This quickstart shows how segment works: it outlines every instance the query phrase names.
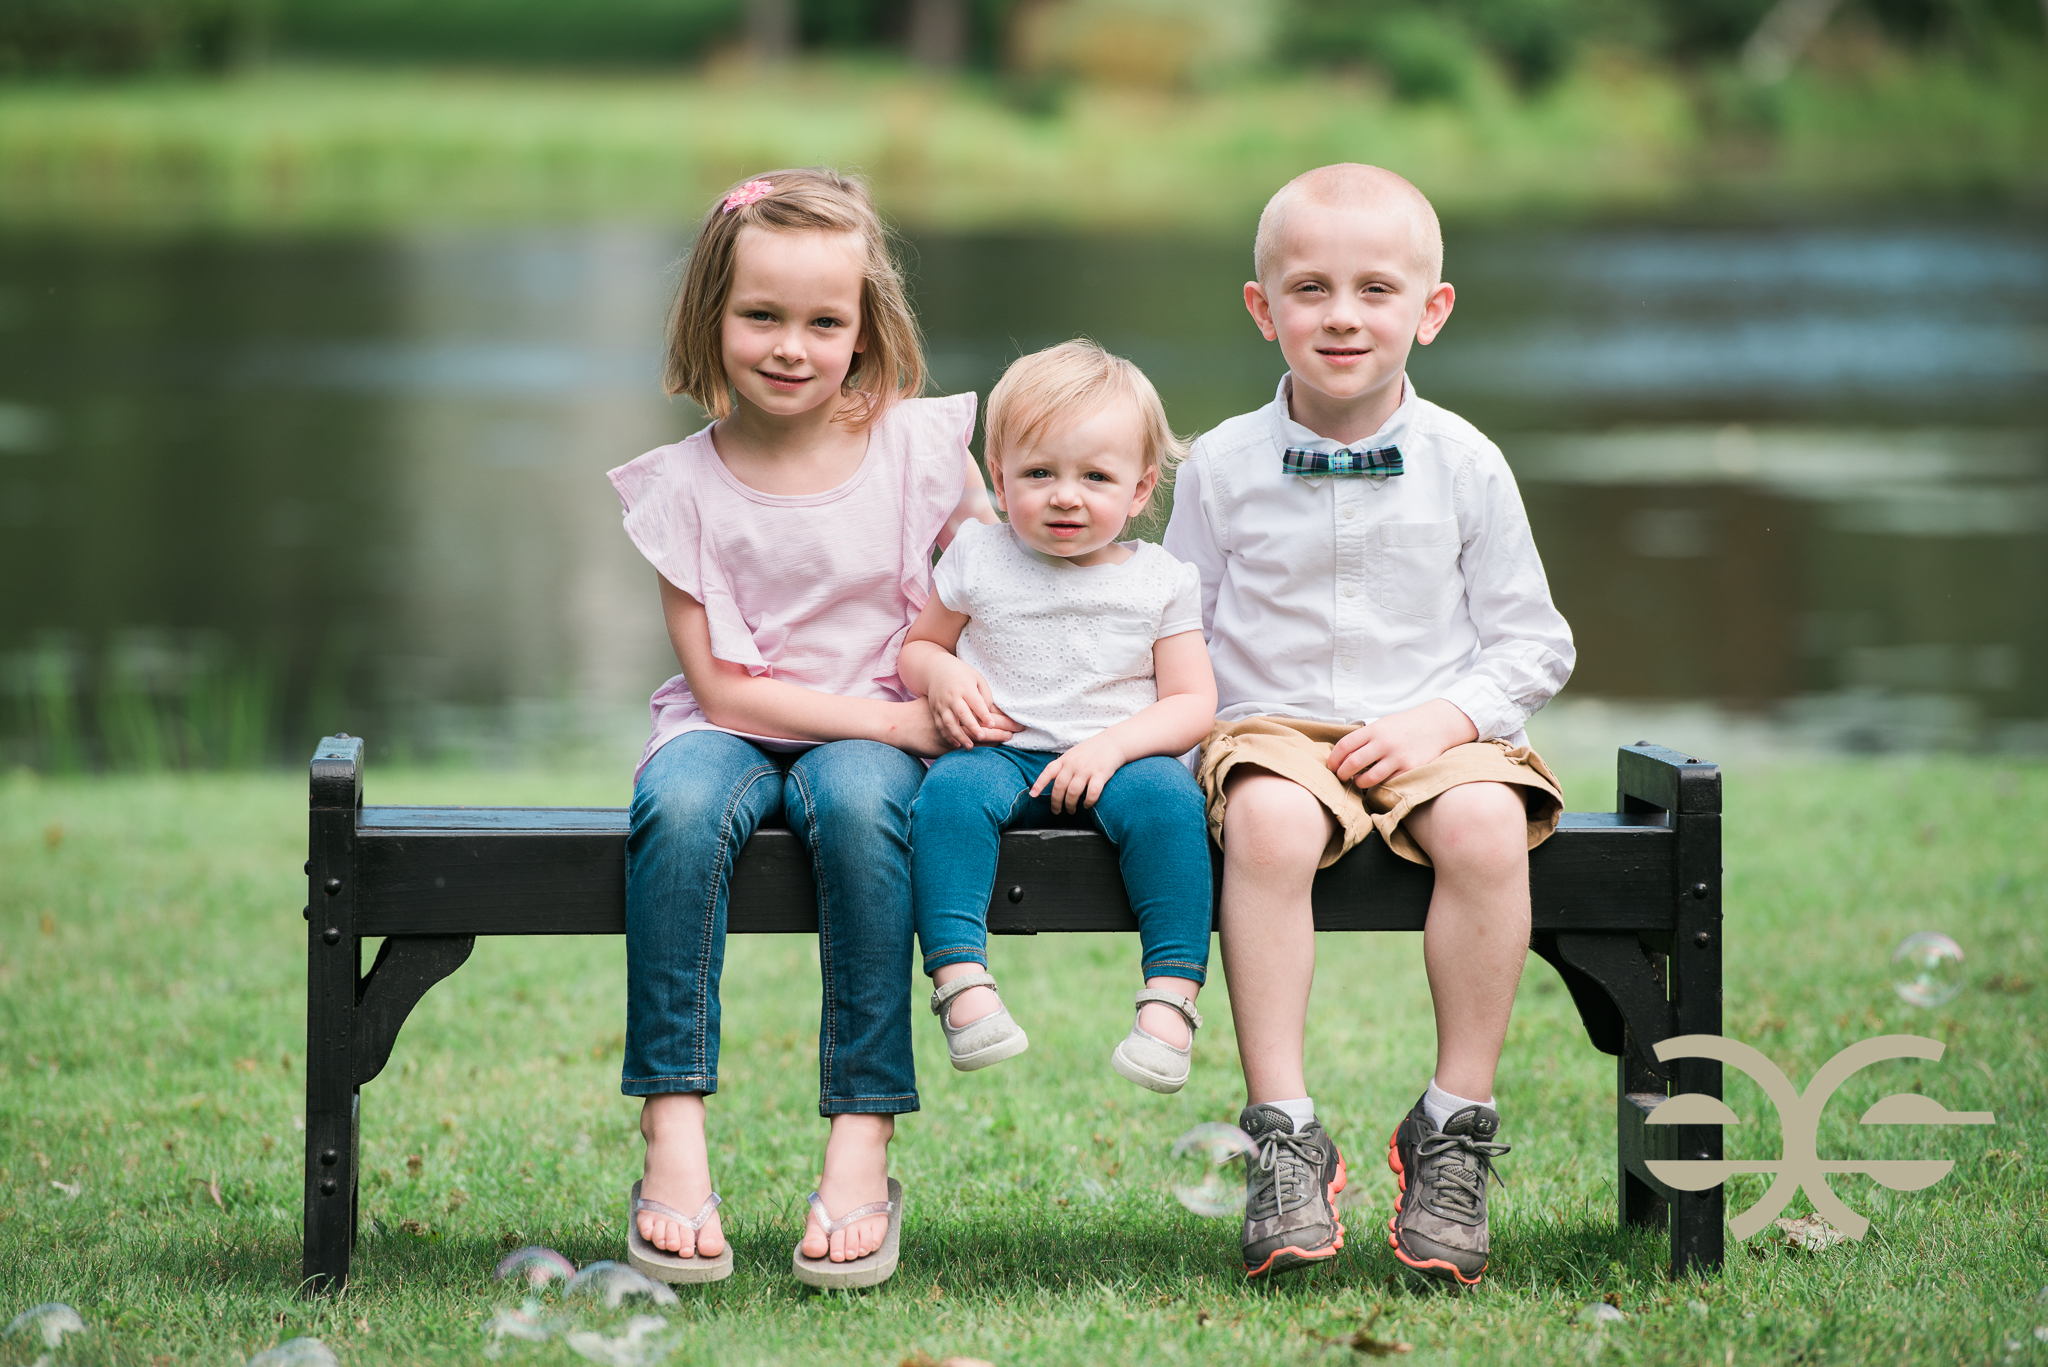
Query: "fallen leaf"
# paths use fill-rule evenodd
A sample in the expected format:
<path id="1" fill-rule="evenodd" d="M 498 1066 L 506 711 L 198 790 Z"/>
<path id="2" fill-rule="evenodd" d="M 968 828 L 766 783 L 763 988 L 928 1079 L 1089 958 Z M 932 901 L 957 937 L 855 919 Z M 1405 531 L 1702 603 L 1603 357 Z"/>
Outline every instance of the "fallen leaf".
<path id="1" fill-rule="evenodd" d="M 1312 1330 L 1306 1331 L 1312 1337 L 1323 1343 L 1350 1347 L 1355 1352 L 1373 1356 L 1389 1356 L 1413 1352 L 1413 1345 L 1407 1342 L 1383 1340 L 1373 1337 L 1370 1331 L 1384 1312 L 1384 1307 L 1377 1307 L 1357 1330 L 1348 1335 L 1328 1336 Z"/>
<path id="2" fill-rule="evenodd" d="M 1775 1227 L 1781 1231 L 1780 1240 L 1786 1247 L 1813 1252 L 1821 1251 L 1835 1244 L 1847 1241 L 1848 1236 L 1830 1225 L 1818 1215 L 1810 1214 L 1796 1219 L 1781 1218 L 1774 1221 Z"/>
<path id="3" fill-rule="evenodd" d="M 69 1199 L 76 1199 L 81 1193 L 83 1188 L 81 1183 L 68 1183 L 56 1180 L 50 1180 L 50 1186 L 60 1191 Z"/>
<path id="4" fill-rule="evenodd" d="M 418 1153 L 407 1156 L 406 1165 L 410 1177 L 417 1178 L 422 1174 L 424 1166 L 424 1157 Z"/>

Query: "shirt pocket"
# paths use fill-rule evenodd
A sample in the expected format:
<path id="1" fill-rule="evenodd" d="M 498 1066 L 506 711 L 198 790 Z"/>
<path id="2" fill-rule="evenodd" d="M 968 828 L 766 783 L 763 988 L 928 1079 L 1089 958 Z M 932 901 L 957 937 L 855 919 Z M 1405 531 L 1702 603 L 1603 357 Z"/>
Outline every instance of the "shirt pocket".
<path id="1" fill-rule="evenodd" d="M 1447 613 L 1463 591 L 1464 583 L 1458 563 L 1461 546 L 1456 519 L 1422 523 L 1384 523 L 1379 526 L 1375 550 L 1378 603 L 1389 611 L 1424 619 L 1436 619 Z"/>
<path id="2" fill-rule="evenodd" d="M 1102 674 L 1113 679 L 1150 677 L 1153 672 L 1154 620 L 1141 615 L 1126 613 L 1106 613 L 1097 619 L 1093 645 L 1094 664 Z"/>

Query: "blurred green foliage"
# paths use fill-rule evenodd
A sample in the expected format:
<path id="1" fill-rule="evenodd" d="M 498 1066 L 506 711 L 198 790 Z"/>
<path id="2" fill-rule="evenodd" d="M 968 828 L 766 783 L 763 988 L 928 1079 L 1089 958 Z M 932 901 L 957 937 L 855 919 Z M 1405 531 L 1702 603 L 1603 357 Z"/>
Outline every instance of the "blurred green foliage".
<path id="1" fill-rule="evenodd" d="M 675 65 L 745 41 L 749 6 L 774 0 L 0 0 L 0 73 L 110 73 L 175 69 L 221 70 L 265 51 L 314 57 L 564 64 Z M 1458 100 L 1490 66 L 1527 93 L 1553 84 L 1590 50 L 1610 50 L 1681 65 L 1726 60 L 1754 31 L 1774 0 L 1240 0 L 1250 27 L 1265 39 L 1232 43 L 1245 70 L 1273 64 L 1372 69 L 1404 100 Z M 2044 14 L 2041 0 L 1846 0 L 1829 22 L 1895 46 L 1981 53 L 2000 44 L 2041 42 Z M 1162 13 L 1159 0 L 955 0 L 970 68 L 1018 69 L 1020 37 L 1054 14 L 1115 30 L 1119 16 Z M 904 51 L 918 0 L 789 0 L 799 46 L 812 51 Z"/>
<path id="2" fill-rule="evenodd" d="M 224 70 L 247 52 L 264 30 L 264 0 L 5 0 L 0 5 L 0 76 L 30 72 L 77 74 L 173 69 Z"/>
<path id="3" fill-rule="evenodd" d="M 594 62 L 675 63 L 697 58 L 707 45 L 734 33 L 742 21 L 743 0 L 273 0 L 276 41 L 284 50 L 350 57 L 504 61 L 524 63 Z"/>

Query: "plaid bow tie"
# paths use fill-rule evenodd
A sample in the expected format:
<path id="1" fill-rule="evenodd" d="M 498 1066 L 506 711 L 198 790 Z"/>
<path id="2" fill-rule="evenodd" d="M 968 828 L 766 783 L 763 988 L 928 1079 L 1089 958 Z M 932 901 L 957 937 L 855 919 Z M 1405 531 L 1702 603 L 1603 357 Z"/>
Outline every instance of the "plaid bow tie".
<path id="1" fill-rule="evenodd" d="M 1402 475 L 1403 461 L 1399 446 L 1389 446 L 1363 450 L 1345 449 L 1330 453 L 1302 448 L 1287 448 L 1283 455 L 1283 471 L 1298 476 L 1364 476 L 1380 478 Z"/>

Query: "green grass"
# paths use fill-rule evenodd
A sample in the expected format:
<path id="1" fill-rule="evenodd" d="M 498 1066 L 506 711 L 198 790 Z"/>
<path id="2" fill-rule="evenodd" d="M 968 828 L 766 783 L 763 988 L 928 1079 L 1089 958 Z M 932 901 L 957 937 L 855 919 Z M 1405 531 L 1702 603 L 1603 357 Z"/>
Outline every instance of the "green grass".
<path id="1" fill-rule="evenodd" d="M 943 79 L 870 64 L 811 62 L 776 74 L 718 67 L 696 75 L 594 75 L 289 66 L 212 79 L 164 77 L 123 82 L 19 81 L 0 86 L 0 225 L 343 228 L 586 218 L 693 222 L 714 193 L 747 172 L 819 161 L 866 172 L 885 207 L 910 227 L 935 230 L 1152 229 L 1240 231 L 1282 180 L 1320 162 L 1365 159 L 1408 173 L 1450 214 L 1712 211 L 1878 199 L 1922 205 L 1927 198 L 2039 201 L 2048 185 L 2048 70 L 2036 48 L 2019 47 L 1984 62 L 1877 51 L 1851 70 L 1804 73 L 1766 93 L 1727 75 L 1685 74 L 1617 54 L 1588 60 L 1541 96 L 1526 99 L 1489 79 L 1455 102 L 1401 103 L 1370 81 L 1319 76 L 1248 78 L 1203 94 L 1075 86 L 1022 100 L 989 81 Z"/>
<path id="2" fill-rule="evenodd" d="M 1191 1123 L 1231 1117 L 1239 1100 L 1232 1029 L 1219 984 L 1187 1091 L 1157 1099 L 1114 1078 L 1103 1057 L 1126 1023 L 1135 946 L 1110 936 L 998 941 L 995 961 L 1035 1048 L 992 1074 L 952 1074 L 928 1017 L 916 1016 L 925 1111 L 903 1121 L 894 1160 L 910 1198 L 902 1272 L 876 1292 L 816 1296 L 795 1285 L 786 1266 L 824 1131 L 815 1114 L 816 977 L 810 941 L 736 937 L 728 961 L 724 1090 L 714 1104 L 716 1172 L 740 1272 L 671 1309 L 675 1363 L 897 1363 L 918 1352 L 1018 1363 L 1347 1362 L 1351 1351 L 1317 1342 L 1379 1310 L 1375 1336 L 1414 1343 L 1413 1363 L 2021 1363 L 2048 1360 L 2033 1326 L 2048 1323 L 2048 1188 L 2039 1170 L 2048 972 L 2048 769 L 1956 760 L 1791 767 L 1732 775 L 1727 799 L 1728 1033 L 1761 1046 L 1801 1082 L 1836 1049 L 1869 1034 L 1912 1031 L 1948 1041 L 1943 1062 L 1878 1065 L 1846 1088 L 1823 1129 L 1823 1152 L 1956 1158 L 1955 1172 L 1928 1192 L 1896 1195 L 1850 1177 L 1837 1190 L 1875 1221 L 1872 1238 L 1815 1255 L 1737 1246 L 1718 1280 L 1672 1285 L 1660 1239 L 1613 1229 L 1612 1061 L 1590 1052 L 1554 974 L 1531 961 L 1498 1089 L 1514 1149 L 1496 1205 L 1494 1269 L 1481 1291 L 1454 1298 L 1402 1280 L 1378 1230 L 1390 1192 L 1383 1138 L 1428 1075 L 1431 1035 L 1416 937 L 1328 936 L 1322 944 L 1310 1059 L 1319 1109 L 1350 1157 L 1360 1206 L 1347 1250 L 1331 1267 L 1267 1287 L 1244 1284 L 1230 1224 L 1187 1215 L 1162 1192 L 1166 1148 Z M 385 1074 L 363 1091 L 364 1236 L 345 1298 L 297 1299 L 303 1058 L 303 780 L 273 775 L 45 779 L 0 777 L 0 1317 L 52 1298 L 73 1304 L 94 1328 L 59 1363 L 233 1362 L 289 1336 L 318 1334 L 348 1363 L 477 1361 L 490 1313 L 517 1300 L 489 1271 L 510 1244 L 548 1243 L 578 1261 L 620 1256 L 621 1194 L 638 1168 L 634 1105 L 618 1095 L 624 958 L 618 940 L 489 941 L 415 1012 Z M 371 772 L 372 800 L 622 803 L 622 777 Z M 1919 928 L 1946 929 L 1969 950 L 1969 988 L 1949 1008 L 1915 1011 L 1888 990 L 1889 949 Z M 1995 1129 L 1854 1131 L 1853 1118 L 1877 1096 L 1917 1085 L 1953 1109 L 1995 1109 Z M 1730 1085 L 1736 1111 L 1764 1121 L 1730 1133 L 1733 1154 L 1772 1155 L 1776 1128 L 1752 1089 Z M 1630 1318 L 1599 1333 L 1573 1323 L 1578 1308 L 1612 1293 Z M 1572 806 L 1602 806 L 1610 778 L 1567 774 Z M 580 1361 L 560 1343 L 510 1347 L 508 1362 Z M 0 1339 L 0 1363 L 27 1363 L 41 1345 Z M 584 1324 L 612 1325 L 631 1313 L 583 1310 Z"/>

